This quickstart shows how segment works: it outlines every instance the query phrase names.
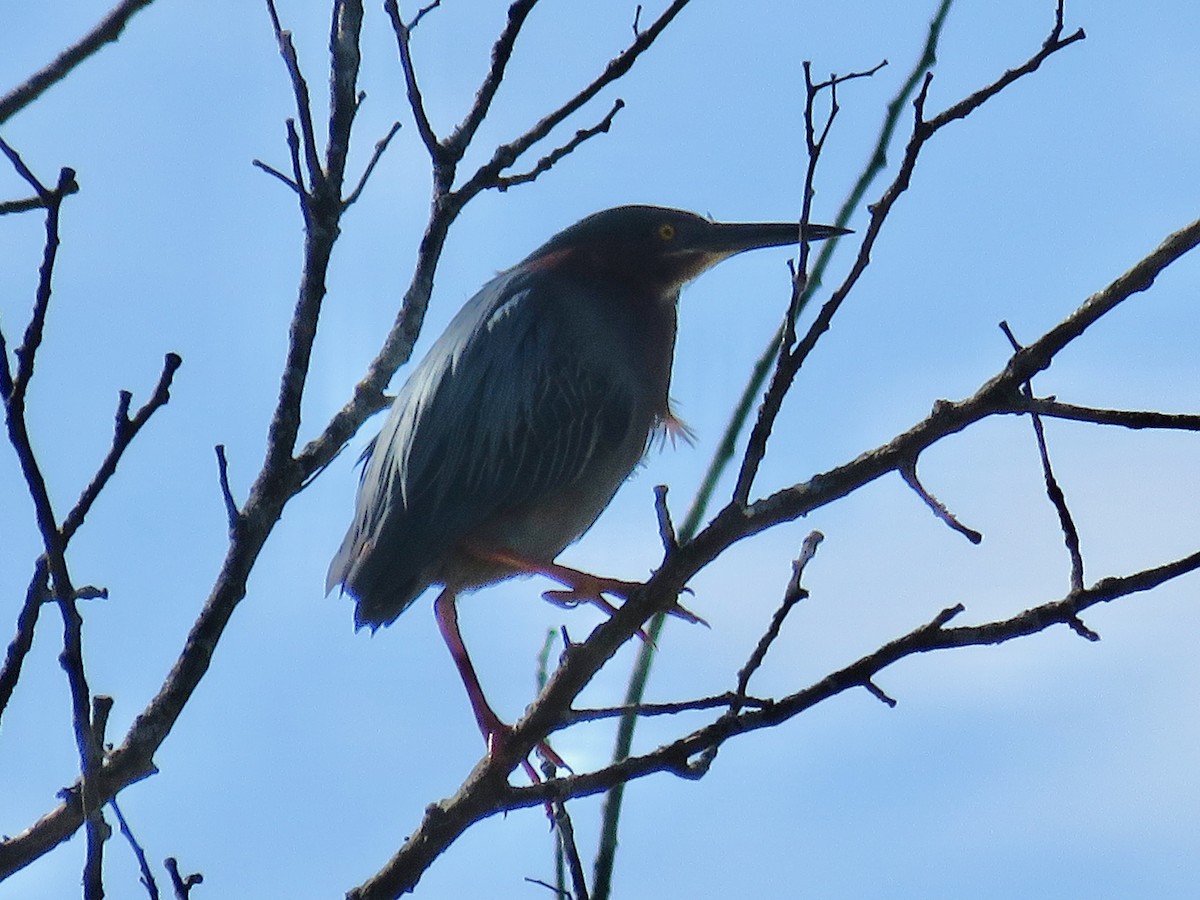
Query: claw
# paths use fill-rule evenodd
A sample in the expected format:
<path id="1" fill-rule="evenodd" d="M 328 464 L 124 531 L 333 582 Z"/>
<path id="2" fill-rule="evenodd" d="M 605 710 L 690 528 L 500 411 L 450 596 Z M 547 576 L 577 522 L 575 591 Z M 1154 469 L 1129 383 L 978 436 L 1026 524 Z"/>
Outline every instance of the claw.
<path id="1" fill-rule="evenodd" d="M 546 591 L 542 595 L 544 600 L 565 609 L 573 609 L 585 603 L 595 605 L 611 617 L 618 609 L 602 595 L 609 594 L 625 600 L 641 583 L 602 577 L 556 563 L 536 563 L 503 551 L 476 551 L 480 556 L 512 567 L 517 571 L 533 574 L 540 574 L 559 582 L 566 589 Z M 677 602 L 667 613 L 693 624 L 699 624 L 710 627 L 706 621 Z M 644 628 L 639 628 L 635 634 L 644 641 L 651 640 Z M 691 589 L 685 587 L 684 591 L 691 594 Z"/>

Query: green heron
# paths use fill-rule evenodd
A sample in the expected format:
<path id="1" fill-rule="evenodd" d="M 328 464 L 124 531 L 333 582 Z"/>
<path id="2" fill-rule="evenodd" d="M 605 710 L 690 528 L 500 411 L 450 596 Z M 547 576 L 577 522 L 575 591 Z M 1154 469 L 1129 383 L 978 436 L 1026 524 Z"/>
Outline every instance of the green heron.
<path id="1" fill-rule="evenodd" d="M 598 578 L 554 563 L 555 557 L 588 530 L 641 459 L 654 435 L 681 431 L 668 400 L 680 288 L 718 262 L 749 249 L 798 244 L 802 231 L 796 223 L 717 223 L 688 212 L 648 206 L 625 206 L 598 212 L 557 234 L 524 260 L 491 280 L 463 306 L 399 391 L 383 429 L 366 449 L 354 518 L 329 570 L 326 591 L 339 584 L 356 599 L 356 626 L 389 625 L 432 584 L 444 587 L 435 603 L 436 618 L 465 686 L 481 731 L 493 752 L 509 730 L 487 703 L 458 629 L 456 595 L 522 573 L 544 573 L 568 588 L 545 596 L 566 604 L 589 601 L 614 609 L 600 594 L 626 595 L 630 583 Z M 803 238 L 812 242 L 846 232 L 832 226 L 806 225 Z M 542 745 L 555 765 L 562 762 Z"/>

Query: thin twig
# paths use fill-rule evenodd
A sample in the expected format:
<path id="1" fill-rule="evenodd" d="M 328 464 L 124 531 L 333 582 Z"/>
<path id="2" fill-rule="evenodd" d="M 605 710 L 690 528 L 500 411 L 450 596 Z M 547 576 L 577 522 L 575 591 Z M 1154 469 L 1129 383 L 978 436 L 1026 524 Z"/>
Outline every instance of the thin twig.
<path id="1" fill-rule="evenodd" d="M 14 385 L 11 366 L 9 360 L 7 343 L 2 326 L 0 326 L 0 403 L 7 405 L 12 394 Z"/>
<path id="2" fill-rule="evenodd" d="M 45 208 L 47 204 L 45 199 L 39 196 L 35 196 L 24 199 L 0 202 L 0 215 L 21 213 Z M 79 192 L 78 182 L 72 181 L 64 187 L 63 196 Z"/>
<path id="3" fill-rule="evenodd" d="M 441 0 L 433 0 L 429 4 L 419 10 L 408 24 L 406 29 L 411 33 L 418 26 L 421 21 L 427 14 L 441 6 Z"/>
<path id="4" fill-rule="evenodd" d="M 1149 590 L 1200 569 L 1200 551 L 1172 562 L 1120 577 L 1103 579 L 1091 587 L 1031 608 L 1011 618 L 970 626 L 946 627 L 949 621 L 963 612 L 961 604 L 942 610 L 934 619 L 804 689 L 780 699 L 762 709 L 745 711 L 734 719 L 721 717 L 688 735 L 641 756 L 629 757 L 596 771 L 560 777 L 537 785 L 508 787 L 501 808 L 507 810 L 536 806 L 551 798 L 576 798 L 593 795 L 654 773 L 684 774 L 687 762 L 736 735 L 776 726 L 847 690 L 864 687 L 886 703 L 895 703 L 873 683 L 874 675 L 903 659 L 929 652 L 960 647 L 997 645 L 1045 630 L 1056 624 L 1070 625 L 1084 609 Z M 454 811 L 437 810 L 443 816 Z"/>
<path id="5" fill-rule="evenodd" d="M 792 571 L 781 603 L 775 612 L 768 627 L 743 667 L 739 670 L 734 694 L 738 701 L 731 706 L 726 715 L 736 715 L 742 709 L 742 702 L 746 697 L 750 679 L 761 666 L 771 646 L 778 637 L 784 622 L 795 605 L 808 596 L 808 592 L 801 584 L 802 575 L 807 564 L 814 556 L 825 535 L 814 529 L 805 539 L 798 555 L 792 563 Z"/>
<path id="6" fill-rule="evenodd" d="M 796 321 L 807 296 L 810 244 L 801 239 L 797 261 L 792 269 L 791 296 L 779 332 L 780 337 L 774 369 L 747 444 L 732 495 L 734 504 L 744 505 L 747 501 L 760 465 L 766 453 L 768 440 L 785 396 L 789 391 L 808 351 L 802 346 L 796 347 Z M 800 223 L 801 236 L 810 219 L 817 166 L 832 124 L 839 110 L 835 89 L 840 82 L 864 76 L 879 70 L 879 65 L 868 72 L 833 77 L 819 86 L 812 81 L 810 65 L 806 60 L 803 64 L 806 88 L 804 115 L 807 155 Z M 826 90 L 830 93 L 829 108 L 818 137 L 815 105 L 818 97 Z"/>
<path id="7" fill-rule="evenodd" d="M 507 14 L 507 22 L 492 47 L 490 66 L 478 90 L 472 106 L 462 121 L 446 140 L 444 150 L 455 163 L 461 159 L 490 110 L 492 102 L 503 79 L 518 36 L 528 16 L 538 0 L 514 0 L 509 7 Z"/>
<path id="8" fill-rule="evenodd" d="M 559 843 L 570 874 L 573 888 L 573 900 L 589 900 L 589 894 L 583 869 L 575 838 L 572 822 L 564 801 L 555 801 L 553 805 L 555 827 L 559 837 Z"/>
<path id="9" fill-rule="evenodd" d="M 254 159 L 251 164 L 272 176 L 276 178 L 292 190 L 298 194 L 302 194 L 302 187 L 291 178 L 263 161 L 258 159 Z"/>
<path id="10" fill-rule="evenodd" d="M 144 405 L 130 419 L 128 411 L 131 398 L 128 392 L 121 392 L 121 401 L 115 418 L 113 439 L 110 447 L 92 479 L 65 518 L 61 529 L 64 544 L 69 542 L 83 522 L 99 495 L 113 475 L 125 452 L 154 413 L 169 402 L 174 375 L 182 364 L 182 358 L 176 353 L 167 353 L 164 358 L 163 368 L 156 386 Z"/>
<path id="11" fill-rule="evenodd" d="M 1064 40 L 1054 31 L 1034 55 L 1023 65 L 1007 72 L 993 83 L 973 93 L 944 112 L 931 118 L 925 117 L 925 106 L 932 75 L 927 73 L 914 101 L 914 121 L 911 135 L 895 178 L 879 200 L 870 207 L 871 217 L 862 239 L 857 257 L 842 283 L 821 308 L 804 337 L 790 353 L 780 357 L 747 445 L 733 495 L 734 502 L 743 506 L 747 501 L 752 484 L 766 450 L 766 442 L 785 395 L 795 376 L 822 335 L 830 328 L 833 318 L 869 264 L 874 243 L 886 218 L 902 194 L 908 189 L 917 161 L 924 146 L 937 131 L 952 121 L 965 117 L 1017 79 L 1034 71 L 1051 55 L 1083 37 L 1082 30 Z"/>
<path id="12" fill-rule="evenodd" d="M 401 123 L 397 121 L 393 123 L 388 132 L 383 138 L 376 142 L 373 153 L 356 186 L 343 201 L 343 208 L 347 208 L 358 200 L 377 164 L 393 138 L 401 130 Z"/>
<path id="13" fill-rule="evenodd" d="M 325 176 L 320 163 L 312 115 L 311 103 L 307 83 L 301 71 L 291 32 L 283 29 L 274 0 L 266 0 L 275 36 L 291 81 L 303 137 L 303 148 L 311 189 L 317 193 L 323 186 Z M 296 177 L 296 184 L 302 184 L 302 178 Z"/>
<path id="14" fill-rule="evenodd" d="M 87 830 L 87 849 L 84 873 L 84 897 L 102 897 L 103 891 L 100 876 L 102 850 L 107 828 L 94 794 L 94 781 L 102 760 L 102 748 L 95 738 L 91 715 L 91 699 L 84 668 L 82 649 L 82 620 L 76 607 L 76 596 L 65 558 L 66 540 L 56 521 L 45 478 L 32 447 L 25 416 L 25 397 L 30 383 L 50 301 L 54 267 L 59 245 L 59 217 L 64 187 L 75 179 L 72 169 L 61 169 L 56 189 L 48 190 L 7 143 L 0 139 L 0 148 L 20 175 L 47 201 L 44 249 L 33 310 L 20 347 L 16 351 L 18 370 L 5 399 L 8 436 L 19 462 L 33 506 L 42 541 L 52 596 L 57 600 L 64 621 L 63 648 L 58 660 L 68 679 L 74 730 L 80 761 L 79 799 Z"/>
<path id="15" fill-rule="evenodd" d="M 306 227 L 312 227 L 313 215 L 311 208 L 310 189 L 305 184 L 300 155 L 301 140 L 294 119 L 288 118 L 285 122 L 286 144 L 288 148 L 293 174 L 291 183 L 296 185 L 301 210 L 305 220 Z"/>
<path id="16" fill-rule="evenodd" d="M 154 0 L 124 0 L 111 9 L 85 36 L 62 52 L 50 63 L 0 99 L 0 124 L 4 123 L 17 112 L 31 104 L 47 89 L 65 78 L 74 68 L 94 54 L 106 44 L 117 40 L 133 15 L 151 4 Z"/>
<path id="17" fill-rule="evenodd" d="M 1040 416 L 1095 424 L 1117 426 L 1132 429 L 1155 429 L 1200 431 L 1200 414 L 1183 414 L 1141 410 L 1125 410 L 1090 407 L 1064 403 L 1052 397 L 1040 398 L 1029 396 L 1015 401 L 1009 412 L 1015 414 L 1036 413 Z"/>
<path id="18" fill-rule="evenodd" d="M 1048 451 L 1044 427 L 1039 414 L 1031 411 L 1029 415 L 1038 449 L 1048 498 L 1056 510 L 1071 564 L 1070 584 L 1073 590 L 1082 590 L 1084 581 L 1083 561 L 1079 534 L 1066 501 L 1065 495 L 1054 474 Z M 1000 327 L 1016 353 L 1024 349 L 1017 340 L 1007 322 L 1001 321 Z M 1020 387 L 1021 394 L 1028 400 L 1033 396 L 1031 382 L 1026 380 Z"/>
<path id="19" fill-rule="evenodd" d="M 410 39 L 412 30 L 420 20 L 422 13 L 417 16 L 411 24 L 407 25 L 402 21 L 397 0 L 385 0 L 384 9 L 390 19 L 395 35 L 409 103 L 419 135 L 436 170 L 444 163 L 445 151 L 431 125 L 417 79 L 411 53 Z M 444 189 L 449 189 L 449 183 L 445 183 Z"/>
<path id="20" fill-rule="evenodd" d="M 36 563 L 34 574 L 27 588 L 26 595 L 16 622 L 16 632 L 7 649 L 4 664 L 0 671 L 0 716 L 5 709 L 20 678 L 23 663 L 32 646 L 34 633 L 42 606 L 50 599 L 49 574 L 46 558 L 42 556 Z"/>
<path id="21" fill-rule="evenodd" d="M 228 463 L 224 444 L 217 444 L 214 448 L 218 466 L 219 484 L 227 515 L 227 521 L 231 533 L 237 528 L 241 513 L 233 496 L 228 474 Z"/>
<path id="22" fill-rule="evenodd" d="M 894 708 L 897 704 L 897 701 L 884 692 L 874 681 L 869 678 L 865 678 L 861 684 L 870 694 L 890 708 Z"/>
<path id="23" fill-rule="evenodd" d="M 159 892 L 150 866 L 144 850 L 133 834 L 115 798 L 111 798 L 108 802 L 117 819 L 119 830 L 129 844 L 138 863 L 141 883 L 146 887 L 150 900 L 159 900 Z"/>
<path id="24" fill-rule="evenodd" d="M 655 485 L 654 489 L 656 518 L 660 537 L 665 553 L 670 553 L 679 547 L 677 535 L 667 502 L 668 486 L 664 484 Z"/>
<path id="25" fill-rule="evenodd" d="M 902 85 L 889 103 L 868 163 L 839 208 L 834 224 L 843 228 L 858 210 L 869 187 L 887 166 L 887 154 L 902 112 L 926 72 L 936 61 L 936 51 L 952 0 L 942 0 L 940 7 L 931 20 L 921 54 Z M 709 506 L 721 476 L 733 459 L 739 437 L 778 355 L 784 332 L 780 328 L 767 344 L 753 366 L 741 395 L 731 414 L 681 528 L 685 539 L 696 532 Z M 798 308 L 804 309 L 818 287 L 831 260 L 837 241 L 827 241 L 822 244 Z M 886 59 L 867 72 L 875 73 L 888 64 Z"/>
<path id="26" fill-rule="evenodd" d="M 1080 28 L 1066 38 L 1062 37 L 1064 8 L 1062 0 L 1058 0 L 1055 23 L 1039 51 L 1022 65 L 1007 71 L 995 81 L 925 122 L 924 127 L 934 132 L 954 120 L 964 118 L 988 100 L 1019 79 L 1034 72 L 1049 58 L 1059 51 L 1070 45 L 1086 38 L 1084 30 Z"/>
<path id="27" fill-rule="evenodd" d="M 726 709 L 736 704 L 746 708 L 759 708 L 769 704 L 771 700 L 730 692 L 726 692 L 722 694 L 685 701 L 662 703 L 648 703 L 599 708 L 572 709 L 566 712 L 557 728 L 563 728 L 583 722 L 599 721 L 629 715 L 644 717 L 675 715 L 686 712 L 701 711 L 712 709 Z"/>
<path id="28" fill-rule="evenodd" d="M 323 179 L 314 183 L 313 202 L 320 207 L 339 205 L 343 213 L 349 204 L 342 196 L 347 160 L 354 123 L 365 96 L 357 87 L 361 61 L 360 38 L 364 14 L 363 0 L 338 0 L 334 3 L 329 46 L 330 57 L 329 112 Z M 367 164 L 370 169 L 382 150 L 377 146 L 374 158 Z"/>
<path id="29" fill-rule="evenodd" d="M 193 873 L 183 877 L 179 870 L 177 860 L 173 857 L 169 857 L 164 860 L 164 864 L 168 871 L 175 894 L 176 900 L 188 900 L 192 887 L 203 882 L 203 875 L 199 873 Z"/>
<path id="30" fill-rule="evenodd" d="M 556 886 L 540 879 L 526 876 L 523 880 L 527 883 L 532 884 L 546 888 L 552 892 L 557 896 L 568 900 L 572 900 L 570 892 L 564 888 Z M 556 842 L 556 847 L 560 846 Z M 561 853 L 561 849 L 557 852 Z"/>
<path id="31" fill-rule="evenodd" d="M 592 99 L 604 88 L 626 74 L 642 54 L 651 47 L 659 35 L 687 5 L 690 0 L 674 0 L 649 27 L 640 32 L 627 48 L 609 62 L 602 73 L 573 97 L 549 114 L 545 116 L 519 137 L 496 148 L 490 160 L 479 167 L 476 171 L 455 193 L 466 200 L 483 190 L 496 187 L 501 173 L 512 165 L 532 146 L 543 139 L 555 128 Z M 456 142 L 462 134 L 472 134 L 482 120 L 474 121 L 475 109 L 446 143 Z M 511 10 L 525 4 L 515 2 Z M 493 66 L 496 61 L 494 49 Z"/>
<path id="32" fill-rule="evenodd" d="M 175 354 L 167 354 L 158 384 L 146 403 L 131 419 L 128 415 L 130 399 L 128 392 L 122 392 L 115 423 L 113 442 L 92 479 L 63 521 L 59 535 L 63 551 L 81 525 L 101 492 L 115 471 L 125 451 L 153 413 L 168 402 L 173 375 L 183 360 Z M 0 713 L 4 710 L 19 678 L 23 661 L 32 644 L 33 633 L 42 604 L 51 597 L 48 581 L 50 567 L 44 554 L 37 562 L 17 623 L 17 633 L 8 647 L 4 665 L 0 672 Z M 75 600 L 107 596 L 106 591 L 84 587 L 71 591 Z"/>
<path id="33" fill-rule="evenodd" d="M 983 534 L 966 526 L 939 500 L 926 489 L 920 481 L 917 472 L 916 461 L 912 461 L 899 467 L 898 471 L 905 482 L 922 500 L 934 514 L 938 518 L 946 524 L 953 530 L 963 535 L 973 544 L 979 544 L 983 539 Z"/>
<path id="34" fill-rule="evenodd" d="M 625 105 L 623 100 L 618 98 L 609 112 L 598 124 L 589 128 L 577 130 L 572 139 L 540 159 L 532 169 L 518 175 L 497 177 L 494 187 L 503 192 L 514 186 L 530 182 L 551 169 L 555 164 L 578 148 L 586 140 L 609 131 L 614 117 Z"/>

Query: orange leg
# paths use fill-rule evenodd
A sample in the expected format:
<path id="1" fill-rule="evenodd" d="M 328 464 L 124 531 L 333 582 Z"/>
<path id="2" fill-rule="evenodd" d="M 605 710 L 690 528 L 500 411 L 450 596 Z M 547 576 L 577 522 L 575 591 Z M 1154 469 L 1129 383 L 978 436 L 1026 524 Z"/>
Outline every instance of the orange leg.
<path id="1" fill-rule="evenodd" d="M 434 604 L 436 620 L 444 640 L 453 658 L 467 692 L 475 718 L 487 744 L 489 753 L 495 755 L 501 752 L 504 740 L 511 734 L 512 729 L 498 717 L 487 701 L 459 630 L 456 607 L 456 592 L 447 586 L 440 594 Z M 569 770 L 563 759 L 544 742 L 539 742 L 535 748 L 542 757 L 557 767 Z M 541 778 L 528 758 L 521 760 L 521 765 L 532 781 L 540 782 Z"/>
<path id="2" fill-rule="evenodd" d="M 617 608 L 601 595 L 607 593 L 626 600 L 633 590 L 640 587 L 641 583 L 598 576 L 553 562 L 547 563 L 534 562 L 505 551 L 474 551 L 483 558 L 509 566 L 518 571 L 530 574 L 540 574 L 562 584 L 567 590 L 545 591 L 542 596 L 547 601 L 565 608 L 573 608 L 583 603 L 592 603 L 611 616 Z M 703 619 L 677 603 L 668 613 L 694 624 L 708 624 Z M 645 639 L 645 633 L 639 630 L 639 634 Z"/>

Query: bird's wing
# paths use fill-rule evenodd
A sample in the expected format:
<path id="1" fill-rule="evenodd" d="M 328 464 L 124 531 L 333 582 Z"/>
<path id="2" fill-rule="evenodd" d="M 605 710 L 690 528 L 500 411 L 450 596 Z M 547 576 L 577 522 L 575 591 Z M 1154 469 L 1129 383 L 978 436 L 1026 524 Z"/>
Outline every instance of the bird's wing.
<path id="1" fill-rule="evenodd" d="M 554 278 L 532 280 L 510 272 L 492 281 L 464 306 L 401 390 L 364 467 L 355 520 L 330 569 L 328 588 L 342 582 L 359 600 L 359 621 L 389 622 L 429 585 L 424 575 L 455 543 L 498 512 L 522 505 L 570 486 L 588 473 L 590 465 L 616 442 L 628 441 L 635 421 L 635 402 L 606 366 L 587 365 L 588 350 L 579 346 L 578 335 L 590 333 L 590 324 L 572 320 L 569 328 L 555 327 L 565 319 L 551 307 L 570 301 Z"/>

